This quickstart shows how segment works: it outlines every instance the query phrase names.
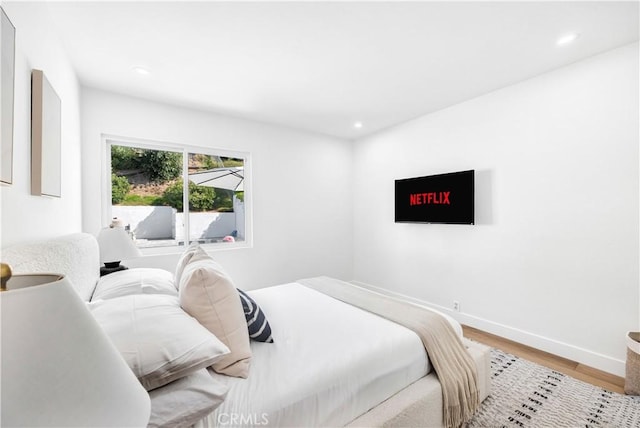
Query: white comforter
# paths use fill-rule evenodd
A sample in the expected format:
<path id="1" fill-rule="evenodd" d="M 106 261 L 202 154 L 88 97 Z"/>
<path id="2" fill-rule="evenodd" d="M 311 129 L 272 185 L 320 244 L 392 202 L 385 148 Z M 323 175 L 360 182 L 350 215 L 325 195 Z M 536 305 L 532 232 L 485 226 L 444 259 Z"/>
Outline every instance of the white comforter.
<path id="1" fill-rule="evenodd" d="M 275 342 L 271 344 L 252 342 L 253 357 L 249 379 L 242 379 L 219 375 L 215 377 L 231 387 L 223 405 L 198 426 L 342 426 L 428 373 L 431 367 L 421 342 L 416 334 L 404 327 L 329 297 L 296 283 L 292 283 L 249 292 L 264 311 L 271 325 Z"/>

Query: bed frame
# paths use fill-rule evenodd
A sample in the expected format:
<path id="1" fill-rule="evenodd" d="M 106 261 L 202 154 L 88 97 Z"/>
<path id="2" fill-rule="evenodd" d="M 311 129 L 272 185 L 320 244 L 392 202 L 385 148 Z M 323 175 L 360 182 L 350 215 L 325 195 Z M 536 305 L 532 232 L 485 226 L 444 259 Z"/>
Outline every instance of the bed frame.
<path id="1" fill-rule="evenodd" d="M 2 261 L 11 265 L 15 273 L 47 272 L 64 274 L 71 280 L 83 301 L 89 301 L 99 275 L 99 250 L 95 237 L 85 233 L 77 233 L 46 241 L 14 245 L 2 250 Z M 442 390 L 436 374 L 432 372 L 399 392 L 351 422 L 346 426 L 353 427 L 443 427 Z M 480 400 L 484 400 L 490 393 L 490 348 L 464 339 L 477 368 L 479 382 Z"/>
<path id="2" fill-rule="evenodd" d="M 353 421 L 346 426 L 351 427 L 413 427 L 417 428 L 432 427 L 444 427 L 443 420 L 442 388 L 434 371 L 426 376 L 415 382 Z M 476 364 L 479 384 L 480 399 L 481 403 L 490 394 L 490 348 L 484 345 L 464 339 L 465 344 Z"/>

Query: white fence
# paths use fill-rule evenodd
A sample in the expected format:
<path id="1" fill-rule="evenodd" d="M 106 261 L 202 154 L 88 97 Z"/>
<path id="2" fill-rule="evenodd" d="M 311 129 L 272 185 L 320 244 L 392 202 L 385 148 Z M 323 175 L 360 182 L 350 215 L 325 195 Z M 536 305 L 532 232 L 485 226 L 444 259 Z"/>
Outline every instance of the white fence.
<path id="1" fill-rule="evenodd" d="M 112 216 L 117 217 L 122 220 L 125 226 L 129 226 L 131 231 L 134 232 L 136 237 L 142 239 L 176 239 L 176 209 L 164 206 L 112 206 Z"/>
<path id="2" fill-rule="evenodd" d="M 237 230 L 236 225 L 236 213 L 206 213 L 193 212 L 189 214 L 190 240 L 223 238 L 225 236 L 230 235 Z M 184 239 L 184 213 L 176 213 L 176 223 L 180 226 L 176 228 L 176 239 L 180 240 Z"/>
<path id="3" fill-rule="evenodd" d="M 178 213 L 176 209 L 164 206 L 112 206 L 112 215 L 121 219 L 135 235 L 137 239 L 152 240 L 173 240 L 184 241 L 184 213 Z M 193 212 L 189 214 L 190 240 L 216 240 L 228 235 L 235 234 L 244 237 L 244 207 L 238 207 L 235 212 L 229 213 L 203 212 Z"/>

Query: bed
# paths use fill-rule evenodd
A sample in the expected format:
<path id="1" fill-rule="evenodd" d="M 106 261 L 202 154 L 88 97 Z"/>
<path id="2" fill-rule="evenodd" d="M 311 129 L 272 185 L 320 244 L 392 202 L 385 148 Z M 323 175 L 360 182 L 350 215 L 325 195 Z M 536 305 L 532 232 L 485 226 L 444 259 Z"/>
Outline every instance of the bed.
<path id="1" fill-rule="evenodd" d="M 246 292 L 266 315 L 272 331 L 273 343 L 250 341 L 250 356 L 231 366 L 247 376 L 227 375 L 199 366 L 187 376 L 183 373 L 164 384 L 145 378 L 152 401 L 152 426 L 238 427 L 243 426 L 444 426 L 442 388 L 419 337 L 409 329 L 374 314 L 328 296 L 298 281 L 291 283 Z M 55 272 L 67 275 L 74 284 L 81 299 L 99 308 L 106 301 L 99 280 L 98 248 L 93 235 L 79 233 L 43 242 L 23 244 L 3 249 L 2 260 L 11 264 L 16 272 Z M 475 366 L 480 401 L 489 395 L 489 348 L 464 340 Z M 170 273 L 154 286 L 139 285 L 139 293 L 160 293 L 165 302 L 175 298 L 169 283 Z M 207 386 L 206 405 L 199 408 L 194 404 L 203 393 L 188 380 L 196 377 L 215 386 Z M 450 317 L 444 316 L 458 336 L 462 336 L 460 325 Z M 117 297 L 130 292 L 130 287 L 108 291 Z M 108 275 L 102 285 L 115 277 Z M 94 308 L 98 320 L 102 313 Z M 182 412 L 176 419 L 175 412 Z"/>

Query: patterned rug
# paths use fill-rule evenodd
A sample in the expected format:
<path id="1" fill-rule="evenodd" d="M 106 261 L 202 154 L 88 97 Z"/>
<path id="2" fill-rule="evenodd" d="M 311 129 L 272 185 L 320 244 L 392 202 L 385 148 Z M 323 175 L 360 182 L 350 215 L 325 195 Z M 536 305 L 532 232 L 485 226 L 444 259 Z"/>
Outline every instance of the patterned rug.
<path id="1" fill-rule="evenodd" d="M 493 349 L 491 354 L 492 386 L 492 393 L 483 403 L 477 413 L 466 427 L 473 428 L 513 427 L 526 428 L 587 427 L 636 428 L 640 427 L 640 397 L 630 397 L 605 390 L 580 381 L 571 377 L 498 350 Z"/>

